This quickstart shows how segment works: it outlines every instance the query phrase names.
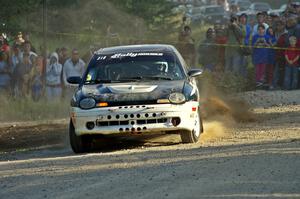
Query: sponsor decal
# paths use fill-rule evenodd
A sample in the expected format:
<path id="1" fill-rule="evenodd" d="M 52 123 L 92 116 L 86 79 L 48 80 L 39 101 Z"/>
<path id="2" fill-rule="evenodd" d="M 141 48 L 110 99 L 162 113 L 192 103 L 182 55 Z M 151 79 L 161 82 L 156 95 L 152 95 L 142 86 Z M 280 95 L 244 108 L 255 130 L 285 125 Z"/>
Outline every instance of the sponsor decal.
<path id="1" fill-rule="evenodd" d="M 145 56 L 163 56 L 163 53 L 149 52 L 142 52 L 140 53 L 118 53 L 111 56 L 112 59 L 117 59 L 125 57 L 130 57 Z"/>
<path id="2" fill-rule="evenodd" d="M 99 56 L 97 59 L 98 62 L 100 60 L 104 60 L 108 57 L 106 56 Z"/>

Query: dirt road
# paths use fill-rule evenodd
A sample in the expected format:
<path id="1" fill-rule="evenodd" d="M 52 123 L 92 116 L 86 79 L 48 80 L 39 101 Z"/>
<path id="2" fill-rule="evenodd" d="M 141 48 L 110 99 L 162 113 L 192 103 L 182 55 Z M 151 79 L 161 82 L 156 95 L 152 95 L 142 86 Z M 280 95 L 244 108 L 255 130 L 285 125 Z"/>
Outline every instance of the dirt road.
<path id="1" fill-rule="evenodd" d="M 257 106 L 253 111 L 258 121 L 247 123 L 236 123 L 228 125 L 219 121 L 206 121 L 205 126 L 207 131 L 200 143 L 193 145 L 180 145 L 178 136 L 169 136 L 162 138 L 150 138 L 144 142 L 140 139 L 134 140 L 125 140 L 107 146 L 105 151 L 96 151 L 90 154 L 74 155 L 65 141 L 64 124 L 53 126 L 58 129 L 53 134 L 60 132 L 58 138 L 51 141 L 48 146 L 42 147 L 37 144 L 33 147 L 29 147 L 22 143 L 16 151 L 11 147 L 2 148 L 0 154 L 0 198 L 34 198 L 158 198 L 300 198 L 300 105 L 282 105 L 278 106 L 261 108 Z M 12 136 L 6 130 L 13 127 L 5 127 L 1 135 L 5 137 Z M 36 139 L 36 143 L 43 143 L 43 139 Z M 50 135 L 45 133 L 46 138 Z"/>

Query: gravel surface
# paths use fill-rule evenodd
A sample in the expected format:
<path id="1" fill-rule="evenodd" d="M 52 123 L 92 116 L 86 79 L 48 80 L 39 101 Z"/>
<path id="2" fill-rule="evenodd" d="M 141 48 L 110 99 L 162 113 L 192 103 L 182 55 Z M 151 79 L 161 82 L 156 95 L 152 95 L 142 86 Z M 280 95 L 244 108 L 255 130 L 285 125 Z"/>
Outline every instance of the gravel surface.
<path id="1" fill-rule="evenodd" d="M 252 111 L 256 121 L 239 123 L 227 118 L 206 121 L 204 125 L 206 130 L 199 143 L 187 145 L 180 144 L 179 136 L 152 137 L 145 139 L 126 140 L 107 145 L 105 149 L 96 149 L 92 154 L 74 155 L 63 139 L 59 140 L 60 147 L 54 142 L 56 146 L 18 149 L 19 150 L 3 149 L 0 153 L 0 198 L 37 198 L 159 198 L 277 198 L 300 198 L 300 114 L 299 91 L 285 92 L 272 92 L 259 91 L 242 94 L 240 95 L 253 105 Z M 60 129 L 61 133 L 65 134 L 66 130 Z M 284 102 L 280 101 L 281 96 Z M 261 97 L 269 101 L 264 101 Z"/>

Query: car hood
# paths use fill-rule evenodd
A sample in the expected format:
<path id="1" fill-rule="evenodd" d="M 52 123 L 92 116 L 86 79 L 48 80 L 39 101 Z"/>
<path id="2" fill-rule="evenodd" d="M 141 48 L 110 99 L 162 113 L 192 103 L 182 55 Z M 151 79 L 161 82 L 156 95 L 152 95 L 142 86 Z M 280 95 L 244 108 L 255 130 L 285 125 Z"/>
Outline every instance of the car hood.
<path id="1" fill-rule="evenodd" d="M 97 101 L 108 102 L 136 102 L 151 101 L 155 101 L 158 99 L 168 99 L 168 97 L 171 93 L 178 92 L 182 93 L 185 82 L 184 80 L 180 80 L 176 81 L 160 81 L 142 82 L 120 83 L 107 84 L 91 85 L 84 85 L 81 90 L 83 96 L 90 96 L 94 97 Z"/>

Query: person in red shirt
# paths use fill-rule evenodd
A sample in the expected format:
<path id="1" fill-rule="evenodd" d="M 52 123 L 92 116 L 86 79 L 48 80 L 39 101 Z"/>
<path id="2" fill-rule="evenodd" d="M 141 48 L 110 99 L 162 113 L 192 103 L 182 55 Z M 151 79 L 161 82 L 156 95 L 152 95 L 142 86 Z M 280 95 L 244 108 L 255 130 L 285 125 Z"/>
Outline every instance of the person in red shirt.
<path id="1" fill-rule="evenodd" d="M 277 43 L 275 47 L 277 47 L 275 57 L 275 68 L 273 80 L 273 87 L 276 88 L 283 88 L 284 76 L 285 65 L 285 61 L 284 54 L 285 50 L 282 50 L 288 47 L 288 32 L 285 28 L 286 24 L 284 20 L 280 20 L 276 22 L 275 27 L 275 35 L 277 39 Z"/>
<path id="2" fill-rule="evenodd" d="M 290 36 L 289 39 L 290 46 L 288 48 L 284 53 L 284 55 L 286 62 L 285 70 L 284 87 L 287 90 L 296 89 L 298 84 L 298 70 L 299 64 L 300 52 L 297 47 L 296 45 L 297 43 L 297 38 L 294 36 Z"/>

